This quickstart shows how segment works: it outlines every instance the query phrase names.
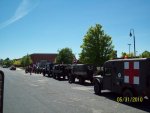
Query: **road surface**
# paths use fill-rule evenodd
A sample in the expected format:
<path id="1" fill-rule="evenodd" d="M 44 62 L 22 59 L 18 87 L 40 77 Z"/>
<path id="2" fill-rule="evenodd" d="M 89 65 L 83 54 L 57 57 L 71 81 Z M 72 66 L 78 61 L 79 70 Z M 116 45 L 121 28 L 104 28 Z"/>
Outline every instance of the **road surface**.
<path id="1" fill-rule="evenodd" d="M 146 99 L 143 103 L 133 103 L 131 104 L 119 103 L 116 101 L 117 95 L 114 94 L 109 92 L 104 92 L 102 96 L 95 95 L 93 90 L 93 86 L 87 83 L 85 86 L 77 84 L 79 83 L 71 84 L 70 84 L 66 81 L 59 81 L 52 78 L 46 77 L 44 77 L 40 74 L 25 74 L 23 70 L 20 70 L 12 71 L 7 68 L 0 68 L 0 70 L 3 70 L 5 75 L 4 98 L 4 113 L 146 113 L 150 112 L 150 104 L 149 104 Z"/>

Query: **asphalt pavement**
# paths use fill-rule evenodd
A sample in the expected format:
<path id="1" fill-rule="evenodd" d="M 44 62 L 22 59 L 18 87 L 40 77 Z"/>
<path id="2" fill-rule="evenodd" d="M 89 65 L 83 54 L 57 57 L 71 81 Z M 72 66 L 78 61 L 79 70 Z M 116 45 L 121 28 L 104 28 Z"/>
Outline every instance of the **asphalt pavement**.
<path id="1" fill-rule="evenodd" d="M 145 99 L 143 103 L 134 103 L 130 104 L 122 103 L 117 102 L 116 99 L 118 95 L 108 92 L 103 92 L 102 96 L 95 95 L 94 93 L 93 86 L 89 83 L 84 84 L 86 85 L 79 85 L 77 81 L 75 84 L 69 84 L 68 81 L 59 81 L 52 78 L 47 77 L 43 77 L 42 74 L 24 74 L 26 73 L 22 70 L 18 69 L 16 71 L 12 71 L 7 68 L 0 68 L 0 70 L 3 70 L 5 75 L 4 94 L 4 113 L 149 113 L 150 111 L 150 105 L 148 101 L 146 100 Z"/>

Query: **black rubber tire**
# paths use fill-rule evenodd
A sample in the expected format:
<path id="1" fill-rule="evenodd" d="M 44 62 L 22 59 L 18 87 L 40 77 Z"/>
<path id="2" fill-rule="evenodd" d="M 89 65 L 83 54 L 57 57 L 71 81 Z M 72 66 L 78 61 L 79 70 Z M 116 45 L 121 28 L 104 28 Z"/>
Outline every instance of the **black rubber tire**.
<path id="1" fill-rule="evenodd" d="M 53 73 L 53 78 L 56 79 L 56 75 L 54 74 Z"/>
<path id="2" fill-rule="evenodd" d="M 125 89 L 123 92 L 123 97 L 133 97 L 134 96 L 132 91 L 129 89 Z"/>
<path id="3" fill-rule="evenodd" d="M 85 78 L 84 80 L 81 76 L 79 79 L 79 82 L 82 86 L 84 84 L 85 80 Z"/>
<path id="4" fill-rule="evenodd" d="M 57 74 L 57 80 L 61 80 L 61 78 L 59 74 Z"/>
<path id="5" fill-rule="evenodd" d="M 68 77 L 68 83 L 71 83 L 71 74 L 69 74 Z"/>
<path id="6" fill-rule="evenodd" d="M 75 81 L 75 77 L 72 77 L 72 78 L 71 82 L 74 83 Z"/>
<path id="7" fill-rule="evenodd" d="M 95 81 L 94 84 L 94 90 L 95 94 L 100 95 L 101 93 L 101 89 L 102 91 L 101 86 L 101 84 L 97 81 Z"/>
<path id="8" fill-rule="evenodd" d="M 91 84 L 93 84 L 93 79 L 94 78 L 90 79 Z"/>
<path id="9" fill-rule="evenodd" d="M 63 80 L 67 79 L 66 78 L 65 74 L 63 77 Z"/>
<path id="10" fill-rule="evenodd" d="M 75 77 L 74 79 L 73 75 L 70 74 L 69 77 L 68 82 L 70 83 L 74 83 L 75 81 Z"/>
<path id="11" fill-rule="evenodd" d="M 47 73 L 48 77 L 50 77 L 50 75 L 51 74 Z"/>

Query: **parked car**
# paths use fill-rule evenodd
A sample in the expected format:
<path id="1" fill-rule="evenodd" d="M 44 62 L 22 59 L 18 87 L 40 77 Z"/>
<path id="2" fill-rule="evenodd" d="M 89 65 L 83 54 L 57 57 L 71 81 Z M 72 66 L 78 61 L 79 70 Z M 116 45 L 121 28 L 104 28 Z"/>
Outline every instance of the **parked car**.
<path id="1" fill-rule="evenodd" d="M 1 66 L 4 68 L 8 68 L 8 66 L 6 65 Z"/>
<path id="2" fill-rule="evenodd" d="M 16 70 L 16 68 L 13 64 L 10 68 L 10 70 Z"/>

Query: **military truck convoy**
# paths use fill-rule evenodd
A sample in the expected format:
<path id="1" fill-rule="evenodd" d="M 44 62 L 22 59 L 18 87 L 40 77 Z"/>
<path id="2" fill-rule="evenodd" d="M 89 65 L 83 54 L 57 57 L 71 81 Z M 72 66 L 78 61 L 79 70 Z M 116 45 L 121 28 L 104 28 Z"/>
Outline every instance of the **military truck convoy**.
<path id="1" fill-rule="evenodd" d="M 141 97 L 147 96 L 150 100 L 150 58 L 135 58 L 133 59 L 118 59 L 110 60 L 105 62 L 102 67 L 98 67 L 90 64 L 55 64 L 49 63 L 45 64 L 41 71 L 42 74 L 43 72 L 43 77 L 47 75 L 54 78 L 59 80 L 64 79 L 62 80 L 68 79 L 69 84 L 70 83 L 74 83 L 78 78 L 80 84 L 84 84 L 86 80 L 88 80 L 92 83 L 94 84 L 94 88 L 95 94 L 101 95 L 103 89 L 104 90 L 109 90 L 116 93 L 123 95 L 123 97 L 128 97 L 143 96 Z"/>

